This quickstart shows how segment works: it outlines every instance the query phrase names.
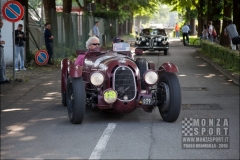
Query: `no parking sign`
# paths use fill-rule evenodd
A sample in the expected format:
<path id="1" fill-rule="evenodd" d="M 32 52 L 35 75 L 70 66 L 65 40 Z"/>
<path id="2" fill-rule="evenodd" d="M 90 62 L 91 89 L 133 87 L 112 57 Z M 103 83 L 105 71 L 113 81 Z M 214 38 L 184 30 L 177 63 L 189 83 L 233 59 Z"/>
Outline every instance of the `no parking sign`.
<path id="1" fill-rule="evenodd" d="M 46 65 L 48 62 L 49 57 L 47 51 L 43 50 L 40 50 L 36 53 L 35 58 L 35 62 L 39 65 Z"/>
<path id="2" fill-rule="evenodd" d="M 15 1 L 9 1 L 5 3 L 2 8 L 2 13 L 5 19 L 10 22 L 16 22 L 22 19 L 24 14 L 24 10 L 22 5 L 19 2 Z"/>

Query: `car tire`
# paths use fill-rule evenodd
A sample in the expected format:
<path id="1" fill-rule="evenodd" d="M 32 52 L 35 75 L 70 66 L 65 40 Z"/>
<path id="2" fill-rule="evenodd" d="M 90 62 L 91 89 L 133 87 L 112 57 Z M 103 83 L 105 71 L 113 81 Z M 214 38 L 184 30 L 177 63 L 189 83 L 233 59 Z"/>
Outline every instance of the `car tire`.
<path id="1" fill-rule="evenodd" d="M 138 67 L 140 72 L 141 84 L 141 89 L 145 89 L 146 87 L 146 83 L 143 78 L 144 73 L 149 69 L 148 67 L 148 63 L 146 59 L 142 58 L 137 58 L 135 62 Z"/>
<path id="2" fill-rule="evenodd" d="M 83 77 L 78 78 L 74 78 L 68 77 L 67 88 L 67 94 L 66 92 L 67 102 L 68 114 L 70 121 L 74 124 L 78 124 L 82 123 L 84 116 L 85 112 L 86 100 L 86 96 L 84 84 L 82 78 Z"/>
<path id="3" fill-rule="evenodd" d="M 169 51 L 169 49 L 165 50 L 164 51 L 164 55 L 167 55 Z"/>
<path id="4" fill-rule="evenodd" d="M 164 121 L 169 122 L 173 122 L 177 120 L 179 116 L 181 108 L 181 91 L 179 81 L 175 73 L 167 72 L 163 72 L 160 76 L 158 83 L 158 87 L 157 94 L 158 100 L 162 99 L 161 104 L 158 104 L 159 111 Z"/>

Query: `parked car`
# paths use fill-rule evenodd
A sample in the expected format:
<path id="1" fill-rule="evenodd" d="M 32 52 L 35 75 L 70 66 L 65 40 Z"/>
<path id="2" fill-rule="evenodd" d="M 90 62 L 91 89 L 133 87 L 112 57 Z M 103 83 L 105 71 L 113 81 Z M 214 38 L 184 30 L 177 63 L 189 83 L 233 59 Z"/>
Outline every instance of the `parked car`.
<path id="1" fill-rule="evenodd" d="M 140 54 L 144 53 L 141 51 L 164 51 L 164 55 L 167 55 L 169 50 L 169 46 L 168 37 L 166 32 L 165 29 L 155 28 L 146 28 L 142 30 L 139 37 L 136 37 L 135 45 L 136 49 L 135 52 L 136 54 Z"/>
<path id="2" fill-rule="evenodd" d="M 125 113 L 133 112 L 136 108 L 141 108 L 147 112 L 151 112 L 156 107 L 158 108 L 163 120 L 167 122 L 172 122 L 176 121 L 180 113 L 181 105 L 181 93 L 179 81 L 175 73 L 178 72 L 177 66 L 170 62 L 164 63 L 156 69 L 154 63 L 142 58 L 132 59 L 131 56 L 130 45 L 127 43 L 115 43 L 112 50 L 88 52 L 82 52 L 79 54 L 85 54 L 83 66 L 76 65 L 74 62 L 66 58 L 61 61 L 61 81 L 62 103 L 63 105 L 67 106 L 69 119 L 75 125 L 83 122 L 86 106 L 110 112 Z"/>

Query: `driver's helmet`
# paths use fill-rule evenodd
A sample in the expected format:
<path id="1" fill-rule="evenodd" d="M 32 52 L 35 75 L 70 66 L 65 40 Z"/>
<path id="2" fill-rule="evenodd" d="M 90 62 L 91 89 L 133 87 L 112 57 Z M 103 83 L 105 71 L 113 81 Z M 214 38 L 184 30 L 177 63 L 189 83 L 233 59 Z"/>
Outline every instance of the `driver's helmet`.
<path id="1" fill-rule="evenodd" d="M 113 38 L 112 42 L 115 43 L 124 42 L 121 38 L 117 37 L 116 37 L 114 38 Z"/>

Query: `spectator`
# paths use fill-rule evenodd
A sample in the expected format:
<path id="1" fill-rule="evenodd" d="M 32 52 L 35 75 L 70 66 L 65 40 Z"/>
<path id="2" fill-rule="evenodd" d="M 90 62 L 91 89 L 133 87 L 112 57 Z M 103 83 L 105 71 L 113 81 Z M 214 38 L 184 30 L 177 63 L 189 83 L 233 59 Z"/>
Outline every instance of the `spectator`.
<path id="1" fill-rule="evenodd" d="M 93 28 L 93 36 L 96 36 L 98 39 L 100 36 L 100 34 L 98 26 L 99 26 L 99 21 L 97 21 L 96 20 L 95 25 Z"/>
<path id="2" fill-rule="evenodd" d="M 240 44 L 239 46 L 240 42 L 240 37 L 237 31 L 235 23 L 234 25 L 232 20 L 230 20 L 228 21 L 228 25 L 224 30 L 224 35 L 227 36 L 227 34 L 228 34 L 231 40 L 231 44 L 232 44 L 231 46 L 232 50 L 236 50 L 236 45 L 238 45 L 238 49 L 240 50 Z"/>
<path id="3" fill-rule="evenodd" d="M 83 65 L 83 61 L 85 56 L 87 53 L 87 52 L 91 51 L 95 51 L 93 50 L 98 51 L 99 49 L 99 44 L 100 46 L 99 39 L 96 37 L 91 37 L 87 40 L 86 44 L 86 48 L 89 50 L 84 54 L 82 54 L 78 56 L 75 62 L 76 65 L 80 65 L 81 67 Z"/>
<path id="4" fill-rule="evenodd" d="M 209 36 L 208 36 L 210 41 L 213 42 L 213 33 L 212 35 L 213 30 L 212 21 L 209 21 L 208 26 L 208 30 Z"/>
<path id="5" fill-rule="evenodd" d="M 202 39 L 206 39 L 204 40 L 208 39 L 208 31 L 207 26 L 208 25 L 204 24 L 202 34 Z"/>
<path id="6" fill-rule="evenodd" d="M 177 22 L 175 26 L 175 33 L 177 38 L 179 38 L 180 37 L 179 32 L 180 28 L 179 30 L 179 26 Z"/>
<path id="7" fill-rule="evenodd" d="M 8 83 L 12 82 L 10 80 L 6 79 L 5 72 L 6 74 L 6 66 L 4 58 L 4 47 L 5 41 L 2 40 L 1 31 L 2 25 L 3 27 L 3 22 L 1 18 L 0 20 L 0 84 Z"/>
<path id="8" fill-rule="evenodd" d="M 25 40 L 25 35 L 23 31 L 22 32 L 23 26 L 22 24 L 19 24 L 17 29 L 15 31 L 15 70 L 17 71 L 19 70 L 18 65 L 18 57 L 20 54 L 20 70 L 26 70 L 26 68 L 24 66 L 24 42 L 26 39 Z"/>
<path id="9" fill-rule="evenodd" d="M 113 37 L 112 43 L 114 44 L 115 43 L 124 42 L 124 40 L 120 39 L 122 38 L 116 37 L 114 39 Z"/>
<path id="10" fill-rule="evenodd" d="M 45 40 L 45 44 L 49 57 L 48 61 L 48 65 L 53 65 L 52 59 L 53 53 L 53 38 L 54 38 L 51 33 L 50 28 L 51 30 L 51 26 L 50 23 L 46 23 L 45 26 L 44 36 Z"/>
<path id="11" fill-rule="evenodd" d="M 186 42 L 187 41 L 188 44 L 189 42 L 189 38 L 188 34 L 190 30 L 189 26 L 185 23 L 183 27 L 182 28 L 183 40 L 184 46 L 186 46 Z M 186 37 L 186 41 L 185 40 L 185 36 Z"/>

